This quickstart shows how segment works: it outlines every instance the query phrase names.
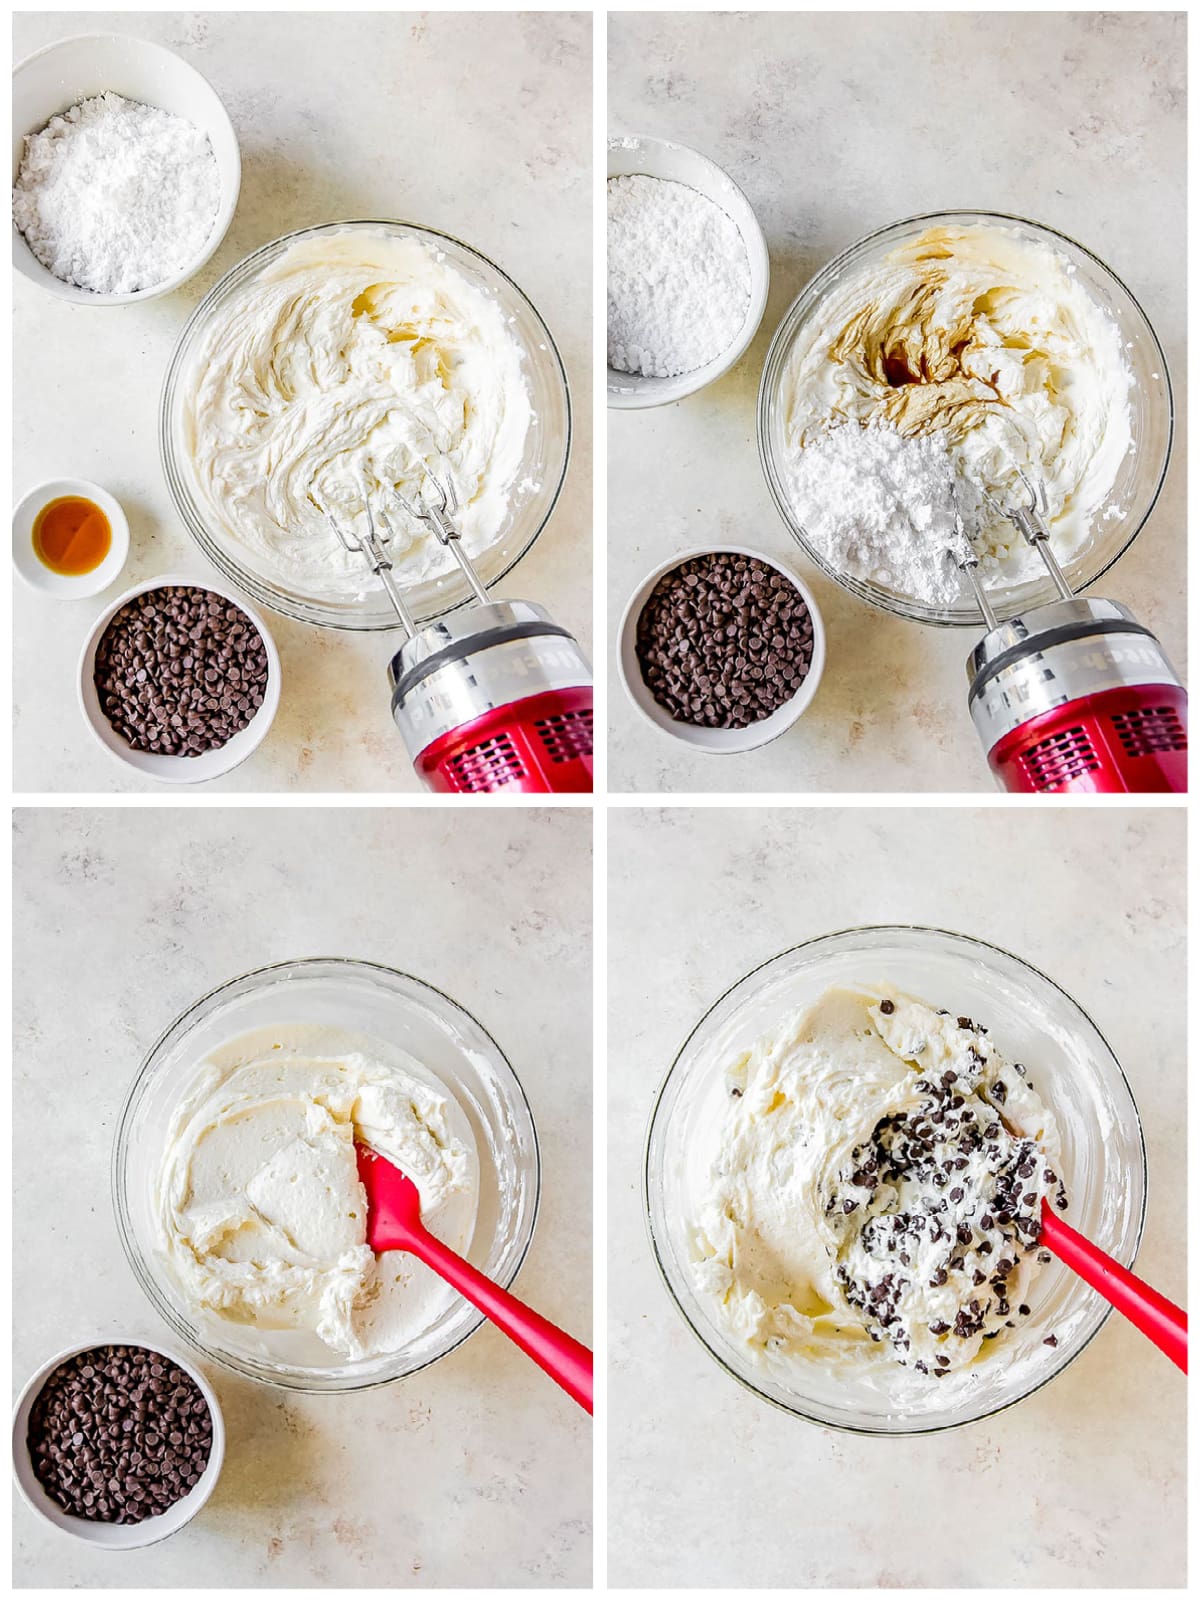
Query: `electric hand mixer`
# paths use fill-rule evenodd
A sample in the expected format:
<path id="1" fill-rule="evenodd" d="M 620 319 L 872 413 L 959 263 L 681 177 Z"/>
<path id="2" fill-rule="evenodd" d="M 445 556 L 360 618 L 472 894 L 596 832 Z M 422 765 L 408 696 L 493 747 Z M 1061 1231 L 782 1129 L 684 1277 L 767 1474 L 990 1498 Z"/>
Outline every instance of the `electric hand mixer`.
<path id="1" fill-rule="evenodd" d="M 458 508 L 452 479 L 430 476 L 416 500 L 384 486 L 378 520 L 362 479 L 365 532 L 350 531 L 331 513 L 328 518 L 345 548 L 364 557 L 383 585 L 407 637 L 389 664 L 392 712 L 419 777 L 435 793 L 536 793 L 591 792 L 593 765 L 593 695 L 590 668 L 576 640 L 534 602 L 492 600 L 463 549 L 454 517 Z M 396 510 L 425 525 L 454 556 L 474 595 L 473 604 L 424 626 L 417 625 L 395 579 L 388 549 Z"/>
<path id="2" fill-rule="evenodd" d="M 1029 503 L 1011 508 L 991 505 L 1012 522 L 1043 562 L 1060 598 L 1000 622 L 978 574 L 978 557 L 959 522 L 960 548 L 950 553 L 969 580 L 988 630 L 968 660 L 969 708 L 992 770 L 1002 789 L 1020 793 L 1186 792 L 1187 782 L 1187 695 L 1158 641 L 1125 607 L 1111 600 L 1076 598 L 1050 546 L 1045 490 L 1021 473 Z"/>

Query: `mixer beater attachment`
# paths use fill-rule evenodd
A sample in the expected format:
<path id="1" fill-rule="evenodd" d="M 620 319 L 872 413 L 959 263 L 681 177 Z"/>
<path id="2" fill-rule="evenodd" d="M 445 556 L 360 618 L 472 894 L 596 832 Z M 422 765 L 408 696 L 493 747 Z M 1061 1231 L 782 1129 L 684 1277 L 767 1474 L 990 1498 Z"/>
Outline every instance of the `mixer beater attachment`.
<path id="1" fill-rule="evenodd" d="M 458 499 L 452 478 L 429 473 L 417 494 L 403 494 L 395 485 L 379 484 L 379 506 L 373 506 L 365 474 L 359 476 L 365 527 L 357 532 L 329 511 L 325 514 L 344 548 L 365 559 L 384 587 L 407 638 L 389 664 L 392 712 L 419 775 L 429 788 L 443 792 L 590 792 L 593 768 L 593 703 L 591 671 L 576 640 L 534 602 L 492 600 L 465 551 L 457 523 Z M 472 603 L 429 624 L 418 624 L 396 579 L 390 546 L 401 537 L 401 517 L 424 525 L 453 556 L 472 594 Z"/>
<path id="2" fill-rule="evenodd" d="M 391 532 L 382 533 L 377 525 L 371 503 L 365 475 L 359 474 L 359 483 L 366 522 L 366 531 L 360 534 L 346 529 L 338 516 L 331 512 L 325 512 L 326 517 L 344 548 L 354 555 L 365 557 L 371 569 L 380 580 L 407 636 L 410 640 L 416 637 L 418 629 L 400 589 L 393 576 L 393 564 L 386 548 Z"/>
<path id="3" fill-rule="evenodd" d="M 1074 600 L 1075 596 L 1052 549 L 1050 532 L 1045 520 L 1048 500 L 1044 483 L 1040 480 L 1034 481 L 1022 470 L 1017 473 L 1028 496 L 1027 502 L 1005 506 L 990 495 L 984 495 L 985 502 L 992 511 L 1011 522 L 1042 561 L 1060 598 L 1067 601 Z M 969 581 L 984 620 L 989 630 L 998 626 L 998 617 L 980 577 L 978 555 L 960 514 L 955 514 L 957 545 L 949 553 Z"/>
<path id="4" fill-rule="evenodd" d="M 431 529 L 442 545 L 452 553 L 478 601 L 482 604 L 489 604 L 489 596 L 463 549 L 461 534 L 453 520 L 458 510 L 458 501 L 452 478 L 441 479 L 432 474 L 428 474 L 425 486 L 415 500 L 395 492 L 395 498 L 410 517 Z M 428 492 L 428 486 L 432 486 L 434 493 L 432 498 Z"/>
<path id="5" fill-rule="evenodd" d="M 1074 593 L 1064 575 L 1051 546 L 1049 529 L 1045 521 L 1048 499 L 1044 481 L 1031 479 L 1023 469 L 1017 473 L 1029 497 L 1026 505 L 1002 506 L 989 496 L 987 500 L 988 505 L 1011 522 L 1040 557 L 1061 599 L 1074 600 Z"/>
<path id="6" fill-rule="evenodd" d="M 956 512 L 955 518 L 956 546 L 947 552 L 969 581 L 977 604 L 989 630 L 996 627 L 999 620 L 979 575 L 979 558 L 973 543 L 966 531 L 962 516 Z"/>

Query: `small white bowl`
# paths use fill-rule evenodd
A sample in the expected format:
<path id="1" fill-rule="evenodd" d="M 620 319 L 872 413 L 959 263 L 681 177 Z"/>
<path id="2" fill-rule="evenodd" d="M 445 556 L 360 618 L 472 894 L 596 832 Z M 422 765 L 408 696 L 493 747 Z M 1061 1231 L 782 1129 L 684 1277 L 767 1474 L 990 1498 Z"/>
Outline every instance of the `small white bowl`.
<path id="1" fill-rule="evenodd" d="M 55 598 L 72 600 L 93 597 L 111 585 L 123 569 L 128 556 L 130 539 L 128 523 L 122 508 L 115 498 L 100 486 L 89 481 L 64 478 L 45 481 L 27 493 L 13 512 L 13 565 L 20 577 L 32 587 Z M 95 503 L 107 517 L 111 531 L 111 547 L 103 561 L 93 571 L 75 576 L 59 574 L 46 567 L 36 554 L 33 544 L 33 526 L 40 511 L 53 501 L 64 497 L 82 497 Z"/>
<path id="2" fill-rule="evenodd" d="M 826 650 L 823 621 L 810 589 L 789 566 L 756 550 L 735 545 L 699 546 L 677 554 L 662 562 L 637 589 L 626 606 L 620 624 L 617 653 L 622 682 L 632 704 L 653 726 L 698 750 L 716 754 L 735 754 L 764 746 L 784 734 L 812 703 L 824 669 Z M 810 669 L 790 700 L 766 717 L 742 729 L 717 729 L 678 722 L 657 702 L 643 679 L 636 651 L 638 620 L 660 578 L 690 560 L 713 554 L 734 554 L 759 560 L 792 584 L 802 596 L 813 622 L 813 649 Z"/>
<path id="3" fill-rule="evenodd" d="M 244 762 L 266 738 L 280 701 L 280 661 L 274 641 L 260 614 L 236 591 L 218 582 L 193 576 L 170 574 L 146 580 L 125 592 L 98 618 L 85 642 L 80 656 L 78 691 L 84 718 L 101 745 L 118 761 L 160 781 L 177 784 L 199 783 L 224 775 Z M 237 605 L 262 636 L 268 660 L 268 678 L 264 701 L 249 724 L 221 747 L 193 758 L 134 750 L 112 727 L 100 706 L 94 683 L 95 654 L 100 640 L 115 615 L 127 602 L 148 591 L 170 586 L 184 586 L 208 590 Z"/>
<path id="4" fill-rule="evenodd" d="M 635 136 L 608 140 L 608 178 L 639 175 L 681 183 L 695 189 L 721 208 L 738 228 L 747 251 L 751 276 L 750 297 L 741 330 L 725 351 L 694 371 L 669 378 L 651 377 L 608 370 L 607 403 L 612 409 L 643 409 L 675 402 L 702 389 L 728 372 L 745 352 L 758 330 L 766 305 L 769 283 L 769 254 L 764 235 L 746 196 L 729 175 L 708 158 L 683 145 L 647 137 Z"/>
<path id="5" fill-rule="evenodd" d="M 30 280 L 59 297 L 80 304 L 98 306 L 120 305 L 165 296 L 193 276 L 217 250 L 235 214 L 240 187 L 241 166 L 237 138 L 223 103 L 209 83 L 196 69 L 165 47 L 138 38 L 109 34 L 76 36 L 48 45 L 14 67 L 12 84 L 13 176 L 15 182 L 24 152 L 25 137 L 44 128 L 53 117 L 81 101 L 108 91 L 183 117 L 208 135 L 220 172 L 222 190 L 218 212 L 205 245 L 184 270 L 150 288 L 127 294 L 102 294 L 59 280 L 38 261 L 17 229 L 13 228 L 13 265 Z"/>
<path id="6" fill-rule="evenodd" d="M 55 1527 L 100 1549 L 128 1550 L 152 1545 L 171 1535 L 194 1518 L 212 1494 L 222 1469 L 225 1447 L 225 1429 L 220 1405 L 212 1388 L 201 1372 L 186 1358 L 145 1338 L 107 1335 L 70 1346 L 53 1357 L 36 1372 L 22 1390 L 14 1412 L 12 1440 L 14 1476 L 23 1499 L 38 1516 Z M 27 1442 L 31 1409 L 47 1378 L 60 1365 L 79 1353 L 111 1345 L 127 1345 L 165 1356 L 193 1379 L 208 1405 L 212 1421 L 212 1447 L 207 1467 L 191 1490 L 165 1512 L 136 1524 L 106 1524 L 70 1516 L 44 1491 L 33 1470 Z"/>

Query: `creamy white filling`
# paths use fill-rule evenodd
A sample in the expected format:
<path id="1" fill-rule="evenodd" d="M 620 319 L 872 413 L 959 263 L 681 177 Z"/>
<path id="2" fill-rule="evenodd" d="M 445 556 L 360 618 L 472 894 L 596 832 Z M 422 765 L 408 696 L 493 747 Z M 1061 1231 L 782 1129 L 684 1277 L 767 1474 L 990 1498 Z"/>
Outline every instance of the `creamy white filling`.
<path id="1" fill-rule="evenodd" d="M 182 421 L 185 448 L 201 501 L 221 538 L 250 566 L 277 583 L 318 598 L 349 599 L 378 592 L 365 558 L 342 546 L 330 516 L 353 534 L 364 531 L 363 481 L 375 506 L 393 505 L 391 553 L 400 583 L 414 583 L 453 568 L 453 559 L 424 525 L 395 508 L 387 491 L 419 496 L 431 473 L 452 483 L 459 503 L 457 519 L 466 549 L 476 558 L 505 533 L 510 499 L 519 483 L 532 412 L 521 347 L 497 301 L 422 240 L 355 231 L 298 240 L 219 308 L 185 376 Z"/>
<path id="2" fill-rule="evenodd" d="M 866 1376 L 885 1390 L 919 1383 L 945 1401 L 973 1369 L 1013 1342 L 1039 1261 L 1035 1231 L 1000 1218 L 1038 1216 L 1041 1195 L 1060 1196 L 1059 1134 L 1053 1117 L 1021 1069 L 1003 1060 L 985 1033 L 906 996 L 833 989 L 732 1063 L 699 1131 L 691 1172 L 693 1276 L 729 1337 L 751 1357 L 784 1374 L 811 1361 Z"/>
<path id="3" fill-rule="evenodd" d="M 820 432 L 847 423 L 892 425 L 904 436 L 937 435 L 970 485 L 1006 504 L 1027 498 L 1018 476 L 1022 469 L 1045 484 L 1053 546 L 1064 564 L 1083 552 L 1097 518 L 1122 512 L 1110 499 L 1122 462 L 1132 447 L 1131 373 L 1118 325 L 1089 292 L 1064 254 L 999 225 L 937 226 L 833 284 L 795 347 L 781 381 L 786 443 L 793 460 Z M 983 506 L 973 530 L 984 567 L 1009 584 L 1044 574 L 1041 563 L 1007 520 Z"/>
<path id="4" fill-rule="evenodd" d="M 428 1326 L 449 1299 L 443 1284 L 396 1252 L 376 1257 L 366 1243 L 367 1200 L 356 1171 L 355 1141 L 368 1144 L 406 1173 L 420 1190 L 423 1220 L 454 1249 L 466 1249 L 474 1226 L 479 1159 L 462 1109 L 414 1063 L 383 1062 L 357 1052 L 339 1056 L 311 1056 L 280 1047 L 265 1050 L 257 1035 L 248 1054 L 232 1046 L 205 1067 L 171 1123 L 154 1191 L 160 1246 L 187 1301 L 198 1311 L 261 1330 L 303 1329 L 316 1334 L 333 1353 L 354 1359 L 398 1349 Z"/>

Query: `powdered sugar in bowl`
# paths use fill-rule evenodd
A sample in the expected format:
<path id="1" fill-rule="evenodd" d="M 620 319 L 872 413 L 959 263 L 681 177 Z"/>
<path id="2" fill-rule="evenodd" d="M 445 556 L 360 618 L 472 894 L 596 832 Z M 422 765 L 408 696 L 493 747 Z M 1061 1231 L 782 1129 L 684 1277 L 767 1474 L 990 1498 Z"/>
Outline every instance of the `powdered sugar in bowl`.
<path id="1" fill-rule="evenodd" d="M 170 255 L 161 278 L 128 292 L 102 292 L 64 280 L 42 264 L 15 226 L 13 232 L 13 264 L 25 277 L 59 297 L 81 305 L 121 305 L 170 293 L 197 272 L 218 248 L 232 220 L 240 191 L 240 159 L 236 136 L 222 102 L 207 80 L 183 59 L 163 47 L 144 40 L 112 34 L 73 37 L 56 42 L 22 61 L 13 71 L 13 181 L 17 179 L 28 135 L 36 134 L 69 109 L 107 94 L 179 119 L 207 138 L 220 183 L 211 225 L 197 224 L 192 249 Z M 213 192 L 213 184 L 197 187 L 197 196 Z M 124 223 L 115 231 L 124 237 Z"/>
<path id="2" fill-rule="evenodd" d="M 608 407 L 615 409 L 640 409 L 675 402 L 703 388 L 729 371 L 745 352 L 757 332 L 765 308 L 769 279 L 769 258 L 765 239 L 747 197 L 720 167 L 696 151 L 668 141 L 636 136 L 608 140 L 608 180 L 630 179 L 661 184 L 664 190 L 680 187 L 701 208 L 708 209 L 716 226 L 708 230 L 683 226 L 671 229 L 677 242 L 711 232 L 714 252 L 720 253 L 723 238 L 735 256 L 744 248 L 744 260 L 729 263 L 726 271 L 718 259 L 707 263 L 697 276 L 696 289 L 729 297 L 730 303 L 704 307 L 699 318 L 716 337 L 715 354 L 689 340 L 681 362 L 666 364 L 671 376 L 648 375 L 646 369 L 619 371 L 610 365 L 608 375 Z M 669 239 L 664 259 L 646 265 L 650 276 L 671 265 Z M 678 335 L 679 328 L 663 330 Z M 636 368 L 636 361 L 622 363 Z"/>
<path id="3" fill-rule="evenodd" d="M 782 518 L 811 559 L 844 588 L 882 609 L 929 624 L 979 626 L 979 607 L 943 552 L 954 539 L 954 518 L 937 499 L 938 468 L 949 461 L 963 495 L 962 522 L 981 555 L 980 577 L 1003 618 L 1056 598 L 1050 579 L 995 502 L 1014 504 L 1022 468 L 1049 483 L 1051 543 L 1075 591 L 1091 585 L 1125 552 L 1154 507 L 1166 470 L 1173 429 L 1171 389 L 1161 347 L 1139 304 L 1107 267 L 1081 245 L 1043 225 L 1004 214 L 962 211 L 927 214 L 897 222 L 858 241 L 818 274 L 789 308 L 767 354 L 759 396 L 757 440 L 767 482 Z"/>

